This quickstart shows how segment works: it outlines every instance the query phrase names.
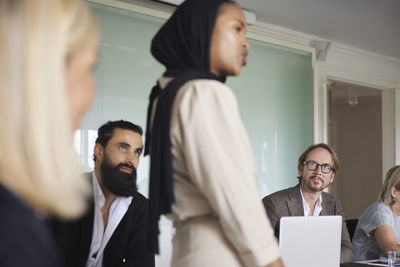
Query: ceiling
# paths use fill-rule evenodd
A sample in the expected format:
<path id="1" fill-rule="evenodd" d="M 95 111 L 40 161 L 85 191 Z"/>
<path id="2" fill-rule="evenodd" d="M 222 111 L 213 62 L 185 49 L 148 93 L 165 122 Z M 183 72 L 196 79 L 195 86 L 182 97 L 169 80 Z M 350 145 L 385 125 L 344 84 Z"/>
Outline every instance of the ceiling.
<path id="1" fill-rule="evenodd" d="M 400 0 L 235 0 L 241 7 L 256 14 L 257 22 L 263 22 L 287 28 L 312 35 L 328 41 L 336 42 L 379 54 L 400 59 Z M 117 0 L 125 2 L 134 2 L 143 1 L 150 3 L 165 1 L 177 5 L 184 0 Z"/>
<path id="2" fill-rule="evenodd" d="M 400 0 L 235 0 L 241 7 L 255 13 L 258 21 L 276 25 L 317 36 L 323 39 L 336 42 L 380 54 L 392 57 L 400 58 Z"/>

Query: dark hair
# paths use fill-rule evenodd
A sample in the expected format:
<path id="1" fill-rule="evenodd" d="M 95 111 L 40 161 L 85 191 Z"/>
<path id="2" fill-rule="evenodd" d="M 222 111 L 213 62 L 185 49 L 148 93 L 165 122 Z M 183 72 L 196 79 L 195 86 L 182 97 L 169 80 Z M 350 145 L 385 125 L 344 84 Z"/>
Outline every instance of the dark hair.
<path id="1" fill-rule="evenodd" d="M 320 143 L 309 146 L 302 154 L 301 154 L 298 160 L 298 171 L 302 167 L 304 162 L 306 161 L 308 156 L 310 152 L 317 148 L 322 148 L 327 150 L 330 154 L 332 158 L 333 164 L 333 172 L 336 173 L 338 172 L 339 168 L 340 167 L 338 158 L 333 148 L 328 145 L 324 143 Z M 301 182 L 302 177 L 300 176 L 296 177 L 298 178 L 299 182 Z"/>
<path id="2" fill-rule="evenodd" d="M 141 135 L 142 136 L 143 135 L 143 131 L 141 127 L 128 121 L 120 120 L 116 121 L 109 121 L 101 126 L 98 130 L 98 136 L 95 142 L 96 144 L 98 143 L 105 148 L 108 142 L 112 137 L 113 133 L 116 128 L 121 129 L 129 130 L 137 133 Z M 93 155 L 93 160 L 96 161 L 96 157 L 97 156 Z"/>

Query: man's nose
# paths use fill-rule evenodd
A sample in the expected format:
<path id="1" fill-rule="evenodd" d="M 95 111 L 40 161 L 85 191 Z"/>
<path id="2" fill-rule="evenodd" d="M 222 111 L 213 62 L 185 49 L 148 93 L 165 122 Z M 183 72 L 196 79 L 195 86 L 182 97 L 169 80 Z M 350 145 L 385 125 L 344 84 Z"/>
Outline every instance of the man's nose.
<path id="1" fill-rule="evenodd" d="M 316 173 L 322 173 L 322 166 L 320 165 L 318 165 L 316 169 L 313 171 Z"/>
<path id="2" fill-rule="evenodd" d="M 139 157 L 136 156 L 135 153 L 133 153 L 129 154 L 126 158 L 126 162 L 129 164 L 134 166 L 136 170 L 138 167 L 139 161 Z"/>

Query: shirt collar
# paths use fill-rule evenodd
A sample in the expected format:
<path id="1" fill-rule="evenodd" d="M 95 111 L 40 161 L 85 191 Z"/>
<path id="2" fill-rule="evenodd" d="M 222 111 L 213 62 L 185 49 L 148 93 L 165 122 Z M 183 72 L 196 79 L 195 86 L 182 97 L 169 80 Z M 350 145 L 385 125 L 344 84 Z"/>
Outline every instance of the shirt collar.
<path id="1" fill-rule="evenodd" d="M 92 175 L 93 186 L 94 194 L 94 202 L 101 207 L 102 206 L 104 205 L 105 201 L 105 197 L 101 188 L 98 182 L 95 172 L 93 170 Z"/>
<path id="2" fill-rule="evenodd" d="M 319 199 L 318 199 L 315 207 L 313 216 L 318 216 L 322 210 L 322 194 L 320 194 Z M 304 196 L 302 192 L 301 185 L 299 188 L 302 199 L 303 206 L 304 210 L 304 215 L 307 217 L 311 209 L 306 201 L 305 202 Z"/>

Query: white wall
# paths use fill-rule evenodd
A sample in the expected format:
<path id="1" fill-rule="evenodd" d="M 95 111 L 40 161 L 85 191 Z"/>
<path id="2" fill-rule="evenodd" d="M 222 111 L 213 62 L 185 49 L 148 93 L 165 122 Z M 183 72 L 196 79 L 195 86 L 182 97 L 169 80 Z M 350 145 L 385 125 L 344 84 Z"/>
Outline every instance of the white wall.
<path id="1" fill-rule="evenodd" d="M 382 125 L 381 111 L 382 109 L 381 96 L 369 97 L 359 97 L 359 103 L 355 106 L 350 106 L 345 98 L 335 98 L 333 89 L 332 97 L 331 116 L 331 125 L 332 140 L 331 144 L 338 155 L 341 166 L 339 171 L 335 178 L 334 184 L 330 191 L 339 197 L 342 202 L 346 219 L 355 218 L 359 218 L 363 212 L 371 203 L 375 202 L 382 183 L 382 133 L 381 129 Z"/>

